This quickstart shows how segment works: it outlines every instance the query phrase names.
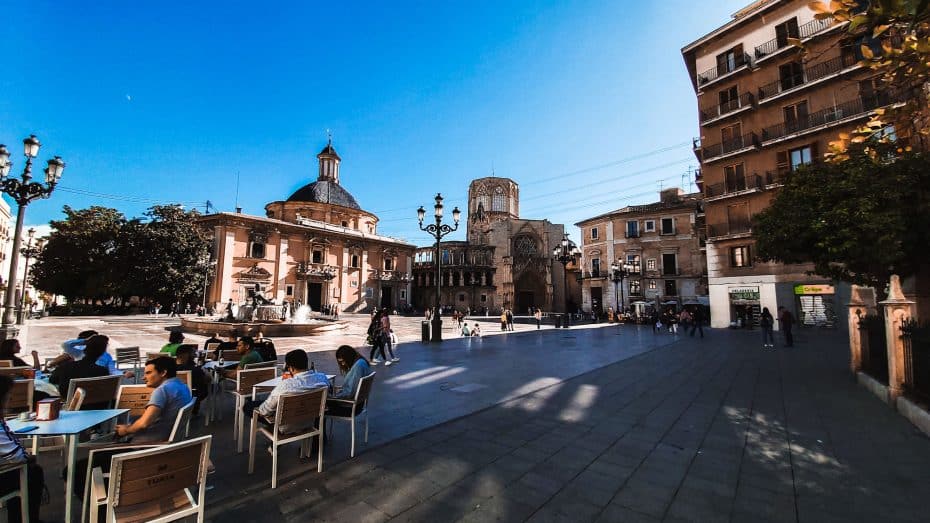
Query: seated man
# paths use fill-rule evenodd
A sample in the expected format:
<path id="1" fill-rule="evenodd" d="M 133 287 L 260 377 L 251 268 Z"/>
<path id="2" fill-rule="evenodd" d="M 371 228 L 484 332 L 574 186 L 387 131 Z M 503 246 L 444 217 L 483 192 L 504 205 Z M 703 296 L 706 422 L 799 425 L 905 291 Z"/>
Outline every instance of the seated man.
<path id="1" fill-rule="evenodd" d="M 208 350 L 208 346 L 212 343 L 217 343 L 221 344 L 223 343 L 221 339 L 220 340 L 219 335 L 218 333 L 214 333 L 211 337 L 204 341 L 203 350 Z"/>
<path id="2" fill-rule="evenodd" d="M 177 349 L 176 355 L 177 371 L 190 371 L 192 378 L 193 395 L 197 398 L 197 406 L 209 395 L 209 379 L 202 369 L 195 364 L 194 359 L 194 352 L 196 349 L 196 345 L 190 344 L 182 344 Z"/>
<path id="3" fill-rule="evenodd" d="M 267 399 L 261 402 L 250 400 L 242 407 L 247 420 L 251 419 L 253 410 L 257 410 L 261 414 L 260 421 L 269 424 L 273 422 L 281 394 L 292 392 L 301 392 L 328 387 L 329 383 L 327 376 L 322 373 L 309 370 L 308 358 L 306 352 L 298 348 L 287 353 L 285 357 L 285 372 L 291 374 L 290 378 L 284 379 L 273 389 Z M 298 429 L 302 427 L 282 427 L 282 433 Z"/>
<path id="4" fill-rule="evenodd" d="M 238 364 L 235 368 L 224 370 L 224 377 L 234 380 L 239 370 L 244 369 L 246 365 L 264 362 L 261 356 L 254 348 L 254 341 L 252 337 L 248 336 L 244 336 L 237 342 L 236 350 L 240 357 Z"/>
<path id="5" fill-rule="evenodd" d="M 192 395 L 186 384 L 176 378 L 177 365 L 174 359 L 164 357 L 153 359 L 146 363 L 144 374 L 145 385 L 154 389 L 142 415 L 129 425 L 116 425 L 116 432 L 118 436 L 131 436 L 133 442 L 163 442 L 168 440 L 179 410 L 192 400 Z"/>
<path id="6" fill-rule="evenodd" d="M 49 382 L 57 386 L 61 395 L 64 399 L 68 393 L 68 388 L 71 380 L 77 378 L 83 378 L 107 376 L 111 373 L 107 368 L 98 364 L 98 360 L 105 353 L 109 338 L 100 334 L 89 337 L 86 341 L 83 352 L 83 357 L 76 361 L 69 359 L 57 366 L 49 378 Z"/>

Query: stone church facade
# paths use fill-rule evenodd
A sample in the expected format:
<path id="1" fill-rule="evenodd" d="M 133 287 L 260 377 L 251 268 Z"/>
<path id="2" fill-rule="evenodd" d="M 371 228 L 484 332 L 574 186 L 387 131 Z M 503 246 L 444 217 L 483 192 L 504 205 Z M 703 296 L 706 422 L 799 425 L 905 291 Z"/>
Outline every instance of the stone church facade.
<path id="1" fill-rule="evenodd" d="M 466 241 L 442 241 L 440 256 L 441 292 L 440 305 L 458 310 L 498 312 L 504 308 L 512 308 L 516 314 L 526 314 L 530 308 L 539 308 L 545 311 L 564 311 L 565 303 L 563 266 L 552 259 L 552 251 L 563 237 L 564 226 L 544 220 L 520 219 L 519 214 L 519 185 L 511 179 L 498 177 L 474 179 L 469 186 L 466 226 Z M 413 269 L 415 283 L 414 304 L 418 309 L 436 305 L 436 284 L 435 245 L 417 248 Z"/>
<path id="2" fill-rule="evenodd" d="M 340 185 L 340 158 L 330 142 L 318 155 L 318 177 L 285 200 L 267 203 L 265 217 L 247 215 L 240 212 L 210 214 L 200 219 L 200 224 L 211 231 L 214 239 L 211 263 L 215 263 L 215 272 L 207 290 L 207 302 L 219 308 L 230 299 L 239 304 L 249 302 L 256 294 L 279 305 L 285 302 L 307 304 L 315 311 L 327 306 L 338 306 L 341 311 L 366 311 L 374 307 L 402 309 L 409 305 L 412 279 L 411 271 L 415 245 L 377 234 L 378 217 L 362 209 L 353 196 Z"/>

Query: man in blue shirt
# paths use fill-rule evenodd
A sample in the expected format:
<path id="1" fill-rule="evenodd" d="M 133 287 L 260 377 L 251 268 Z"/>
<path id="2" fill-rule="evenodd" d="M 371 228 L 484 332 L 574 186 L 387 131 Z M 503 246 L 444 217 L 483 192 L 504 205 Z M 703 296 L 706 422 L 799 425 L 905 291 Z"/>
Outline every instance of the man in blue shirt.
<path id="1" fill-rule="evenodd" d="M 146 385 L 154 389 L 142 415 L 129 425 L 117 425 L 116 432 L 118 436 L 132 436 L 133 442 L 163 442 L 168 440 L 176 419 L 179 410 L 193 399 L 189 387 L 176 377 L 177 365 L 173 358 L 155 358 L 146 364 L 144 375 Z"/>

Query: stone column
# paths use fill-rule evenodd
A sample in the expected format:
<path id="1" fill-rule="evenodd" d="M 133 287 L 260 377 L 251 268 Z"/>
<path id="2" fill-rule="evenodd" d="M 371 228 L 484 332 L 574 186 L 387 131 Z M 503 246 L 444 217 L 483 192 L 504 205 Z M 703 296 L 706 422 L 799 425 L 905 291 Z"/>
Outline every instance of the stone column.
<path id="1" fill-rule="evenodd" d="M 863 341 L 860 336 L 859 323 L 860 317 L 864 317 L 871 314 L 876 314 L 875 295 L 874 288 L 852 285 L 851 290 L 851 297 L 848 306 L 849 310 L 848 319 L 849 340 L 850 346 L 850 370 L 854 375 L 862 370 L 862 345 Z"/>
<path id="2" fill-rule="evenodd" d="M 884 309 L 886 342 L 887 344 L 888 360 L 889 399 L 894 406 L 897 398 L 902 394 L 905 380 L 904 342 L 901 336 L 901 327 L 904 321 L 914 316 L 916 310 L 914 301 L 906 299 L 902 291 L 898 275 L 892 275 L 890 280 L 889 293 L 888 299 L 879 303 Z"/>

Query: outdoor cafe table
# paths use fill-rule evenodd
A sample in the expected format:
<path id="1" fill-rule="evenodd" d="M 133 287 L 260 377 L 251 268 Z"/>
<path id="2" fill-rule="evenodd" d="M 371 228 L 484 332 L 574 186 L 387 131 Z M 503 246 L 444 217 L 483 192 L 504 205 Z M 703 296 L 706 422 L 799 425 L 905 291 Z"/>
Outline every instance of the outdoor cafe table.
<path id="1" fill-rule="evenodd" d="M 255 395 L 260 392 L 272 389 L 282 382 L 282 377 L 278 376 L 279 377 L 272 378 L 256 384 L 253 387 L 253 400 L 255 399 Z M 334 384 L 335 375 L 326 374 L 327 378 L 330 383 L 331 388 Z"/>
<path id="2" fill-rule="evenodd" d="M 109 421 L 127 412 L 129 409 L 106 409 L 102 410 L 70 411 L 61 411 L 58 419 L 49 421 L 27 420 L 26 421 L 15 419 L 8 422 L 10 429 L 15 433 L 18 429 L 29 426 L 37 426 L 37 429 L 16 435 L 23 437 L 30 436 L 64 436 L 66 440 L 67 456 L 67 475 L 65 483 L 65 522 L 70 523 L 72 507 L 72 493 L 76 462 L 78 436 L 82 432 L 98 425 Z"/>

